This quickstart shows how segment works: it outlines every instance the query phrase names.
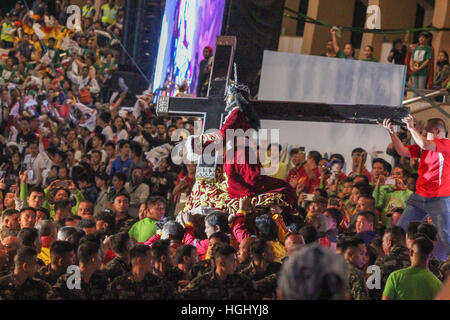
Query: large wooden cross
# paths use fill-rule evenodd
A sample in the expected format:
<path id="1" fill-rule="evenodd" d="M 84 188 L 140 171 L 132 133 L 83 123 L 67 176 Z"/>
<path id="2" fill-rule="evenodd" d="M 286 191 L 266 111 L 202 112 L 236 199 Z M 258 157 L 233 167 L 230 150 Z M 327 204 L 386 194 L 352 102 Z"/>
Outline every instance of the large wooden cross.
<path id="1" fill-rule="evenodd" d="M 226 89 L 231 75 L 237 39 L 233 36 L 219 36 L 217 38 L 214 58 L 207 96 L 202 98 L 174 97 L 162 96 L 158 97 L 157 108 L 157 116 L 194 116 L 203 117 L 203 124 L 202 133 L 209 129 L 220 129 L 224 118 L 226 103 L 224 99 Z M 403 107 L 352 105 L 334 105 L 322 103 L 305 103 L 274 101 L 266 101 L 254 100 L 252 103 L 257 113 L 261 119 L 274 120 L 306 121 L 357 123 L 374 123 L 385 118 L 390 118 L 396 123 L 409 114 L 409 107 Z M 214 178 L 216 164 L 206 164 L 200 157 L 196 174 L 197 178 Z"/>

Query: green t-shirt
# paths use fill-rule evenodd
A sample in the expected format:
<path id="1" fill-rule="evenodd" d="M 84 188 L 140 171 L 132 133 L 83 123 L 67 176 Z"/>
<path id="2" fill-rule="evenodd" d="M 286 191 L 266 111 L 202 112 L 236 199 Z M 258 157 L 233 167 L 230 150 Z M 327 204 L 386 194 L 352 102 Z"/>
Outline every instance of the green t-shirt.
<path id="1" fill-rule="evenodd" d="M 156 223 L 158 222 L 149 218 L 145 218 L 137 222 L 131 227 L 129 231 L 129 235 L 130 237 L 135 239 L 139 242 L 144 242 L 151 238 L 156 232 L 157 228 Z"/>
<path id="2" fill-rule="evenodd" d="M 362 59 L 362 61 L 374 62 L 378 62 L 379 61 L 375 58 L 371 58 L 369 59 Z"/>
<path id="3" fill-rule="evenodd" d="M 431 60 L 432 56 L 432 49 L 428 46 L 423 47 L 421 46 L 417 46 L 414 50 L 412 55 L 413 63 L 416 67 L 420 67 L 426 60 Z M 424 68 L 418 72 L 413 73 L 413 75 L 422 76 L 428 76 L 428 67 Z"/>
<path id="4" fill-rule="evenodd" d="M 428 270 L 426 269 L 414 267 L 408 267 L 408 268 L 397 270 L 390 274 L 387 280 L 383 295 L 392 299 L 399 300 L 432 300 L 439 292 L 442 286 L 442 282 Z"/>

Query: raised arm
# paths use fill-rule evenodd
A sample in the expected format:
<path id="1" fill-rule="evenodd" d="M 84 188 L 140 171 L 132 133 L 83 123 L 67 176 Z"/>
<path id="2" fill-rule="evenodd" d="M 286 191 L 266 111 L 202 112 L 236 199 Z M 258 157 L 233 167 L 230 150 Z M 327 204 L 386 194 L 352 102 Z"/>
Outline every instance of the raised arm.
<path id="1" fill-rule="evenodd" d="M 421 149 L 426 150 L 436 151 L 436 145 L 434 141 L 430 140 L 429 140 L 425 137 L 421 135 L 419 131 L 417 131 L 414 125 L 414 119 L 410 114 L 409 116 L 401 120 L 408 125 L 407 126 L 407 127 L 416 143 Z"/>
<path id="2" fill-rule="evenodd" d="M 403 144 L 398 136 L 395 132 L 392 124 L 390 119 L 384 119 L 383 123 L 381 124 L 389 133 L 394 147 L 397 152 L 400 156 L 407 157 L 411 157 L 411 155 L 409 149 Z"/>
<path id="3" fill-rule="evenodd" d="M 331 31 L 333 47 L 335 51 L 336 54 L 340 49 L 337 41 L 336 34 L 336 30 L 332 29 L 331 30 Z"/>

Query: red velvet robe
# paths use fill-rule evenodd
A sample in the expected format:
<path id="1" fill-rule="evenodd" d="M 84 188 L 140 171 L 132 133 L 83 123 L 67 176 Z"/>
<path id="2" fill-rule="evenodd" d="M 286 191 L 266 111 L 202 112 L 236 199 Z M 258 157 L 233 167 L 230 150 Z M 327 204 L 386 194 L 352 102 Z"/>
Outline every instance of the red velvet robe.
<path id="1" fill-rule="evenodd" d="M 292 209 L 295 208 L 296 200 L 296 193 L 289 183 L 279 179 L 261 175 L 261 165 L 259 161 L 255 164 L 249 164 L 249 147 L 243 148 L 237 148 L 235 140 L 234 155 L 232 159 L 224 158 L 223 170 L 228 179 L 228 193 L 231 198 L 241 198 L 246 196 L 253 197 L 260 194 L 267 193 L 282 193 L 285 201 L 290 205 Z M 224 144 L 227 142 L 226 135 L 226 130 L 231 129 L 236 130 L 241 128 L 244 132 L 251 128 L 251 124 L 245 115 L 236 107 L 229 115 L 221 128 L 216 134 L 220 135 Z"/>

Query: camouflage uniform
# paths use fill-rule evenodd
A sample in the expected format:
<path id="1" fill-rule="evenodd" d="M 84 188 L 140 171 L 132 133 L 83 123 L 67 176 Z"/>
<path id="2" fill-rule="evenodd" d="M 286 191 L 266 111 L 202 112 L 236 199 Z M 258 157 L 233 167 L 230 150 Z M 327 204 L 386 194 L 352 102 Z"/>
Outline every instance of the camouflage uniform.
<path id="1" fill-rule="evenodd" d="M 116 222 L 113 232 L 113 234 L 121 232 L 128 232 L 133 225 L 137 222 L 138 222 L 138 219 L 133 218 L 128 215 L 127 214 L 124 218 Z"/>
<path id="2" fill-rule="evenodd" d="M 45 300 L 46 295 L 50 291 L 51 287 L 48 283 L 39 279 L 35 278 L 29 278 L 19 287 L 15 284 L 13 279 L 13 275 L 12 273 L 8 275 L 0 278 L 0 298 L 4 300 Z"/>
<path id="3" fill-rule="evenodd" d="M 249 266 L 240 272 L 242 274 L 246 276 L 253 281 L 257 281 L 262 279 L 270 275 L 276 273 L 274 274 L 278 273 L 281 267 L 281 264 L 275 262 L 268 265 L 267 269 L 263 272 L 258 271 L 255 266 L 253 262 L 251 262 Z"/>
<path id="4" fill-rule="evenodd" d="M 350 292 L 351 298 L 353 300 L 370 300 L 370 298 L 364 275 L 361 270 L 360 270 L 347 261 L 347 265 L 349 270 L 349 277 L 348 284 Z"/>
<path id="5" fill-rule="evenodd" d="M 67 286 L 67 281 L 71 274 L 64 274 L 58 278 L 56 283 L 48 294 L 47 297 L 48 300 L 101 300 L 105 298 L 105 292 L 109 283 L 108 283 L 106 275 L 100 271 L 96 271 L 91 277 L 89 283 L 83 282 L 83 276 L 81 275 L 81 289 L 69 289 Z"/>
<path id="6" fill-rule="evenodd" d="M 265 298 L 277 299 L 276 298 L 276 293 L 278 277 L 278 273 L 274 273 L 272 274 L 267 276 L 257 281 L 254 281 L 255 289 L 256 292 L 260 299 Z"/>
<path id="7" fill-rule="evenodd" d="M 102 270 L 110 281 L 112 281 L 116 278 L 126 273 L 131 272 L 131 266 L 130 264 L 126 264 L 120 257 L 116 256 L 104 266 Z"/>
<path id="8" fill-rule="evenodd" d="M 215 272 L 209 272 L 195 279 L 184 289 L 179 292 L 184 299 L 205 300 L 203 299 L 216 300 L 250 300 L 255 299 L 259 296 L 257 296 L 253 282 L 244 275 L 235 273 L 229 276 L 223 281 L 220 280 Z"/>
<path id="9" fill-rule="evenodd" d="M 153 275 L 162 280 L 169 282 L 172 287 L 177 288 L 178 288 L 178 282 L 181 280 L 186 280 L 184 272 L 179 269 L 175 267 L 173 267 L 168 270 L 167 270 L 165 274 L 161 274 L 158 270 L 154 269 L 153 271 Z"/>
<path id="10" fill-rule="evenodd" d="M 369 291 L 373 300 L 381 300 L 383 291 L 389 276 L 392 272 L 409 267 L 410 265 L 409 249 L 403 246 L 397 246 L 387 255 L 383 258 L 376 261 L 376 265 L 380 266 L 381 272 L 381 289 L 375 289 Z"/>
<path id="11" fill-rule="evenodd" d="M 159 278 L 150 273 L 147 273 L 141 282 L 136 282 L 133 277 L 132 273 L 127 273 L 115 279 L 107 288 L 107 298 L 113 300 L 171 300 L 179 298 L 174 289 L 169 282 Z"/>
<path id="12" fill-rule="evenodd" d="M 198 262 L 192 266 L 191 270 L 188 273 L 187 280 L 191 281 L 192 280 L 207 273 L 214 271 L 211 262 L 213 261 L 210 259 L 206 259 L 208 260 L 203 260 Z"/>
<path id="13" fill-rule="evenodd" d="M 36 275 L 36 278 L 40 279 L 46 282 L 52 286 L 55 285 L 60 275 L 56 274 L 55 271 L 52 270 L 51 265 L 51 264 L 48 265 L 41 268 L 40 268 Z"/>
<path id="14" fill-rule="evenodd" d="M 20 229 L 10 229 L 10 228 L 6 226 L 2 226 L 0 233 L 1 235 L 1 239 L 5 239 L 7 237 L 12 236 L 17 237 L 18 233 L 19 233 Z"/>
<path id="15" fill-rule="evenodd" d="M 432 256 L 429 261 L 428 265 L 429 271 L 431 271 L 439 280 L 443 281 L 444 279 L 444 275 L 442 271 L 441 272 L 441 267 L 443 263 L 443 262 L 438 259 L 433 255 Z"/>

